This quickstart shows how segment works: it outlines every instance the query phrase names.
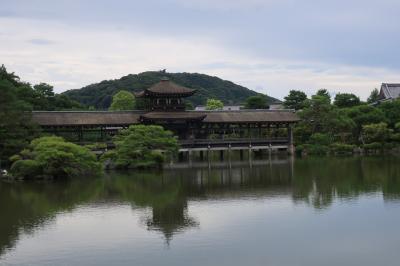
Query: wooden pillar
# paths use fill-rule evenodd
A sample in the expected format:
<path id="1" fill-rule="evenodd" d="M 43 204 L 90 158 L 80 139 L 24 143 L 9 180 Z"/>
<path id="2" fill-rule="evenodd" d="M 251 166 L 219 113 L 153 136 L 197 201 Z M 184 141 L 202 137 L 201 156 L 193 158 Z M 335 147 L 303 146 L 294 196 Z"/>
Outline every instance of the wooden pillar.
<path id="1" fill-rule="evenodd" d="M 251 168 L 252 166 L 252 148 L 251 144 L 249 146 L 248 153 L 249 159 L 248 157 L 249 160 L 249 164 Z"/>
<path id="2" fill-rule="evenodd" d="M 101 141 L 104 141 L 104 133 L 102 125 L 100 128 L 100 137 Z"/>
<path id="3" fill-rule="evenodd" d="M 178 155 L 178 160 L 181 161 L 183 160 L 183 152 L 179 152 Z"/>
<path id="4" fill-rule="evenodd" d="M 192 151 L 189 147 L 188 154 L 188 155 L 189 165 L 193 164 L 192 163 Z"/>
<path id="5" fill-rule="evenodd" d="M 288 153 L 290 154 L 294 154 L 295 150 L 294 151 L 293 136 L 293 126 L 290 124 L 289 123 L 287 128 L 288 134 Z"/>
<path id="6" fill-rule="evenodd" d="M 250 143 L 248 151 L 249 159 L 250 160 L 251 160 L 252 154 L 252 146 Z"/>
<path id="7" fill-rule="evenodd" d="M 80 143 L 83 139 L 83 131 L 82 127 L 79 127 L 78 132 L 78 140 Z"/>

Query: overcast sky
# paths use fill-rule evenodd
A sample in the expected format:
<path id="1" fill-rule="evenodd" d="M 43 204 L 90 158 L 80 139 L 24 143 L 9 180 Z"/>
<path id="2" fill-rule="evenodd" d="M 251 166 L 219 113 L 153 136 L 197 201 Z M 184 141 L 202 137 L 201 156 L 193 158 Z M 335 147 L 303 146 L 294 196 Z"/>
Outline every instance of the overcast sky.
<path id="1" fill-rule="evenodd" d="M 333 94 L 339 92 L 353 92 L 365 99 L 373 88 L 379 87 L 381 82 L 400 82 L 400 0 L 394 0 L 177 0 L 146 0 L 142 1 L 126 0 L 0 0 L 0 61 L 11 71 L 15 71 L 22 79 L 33 83 L 46 82 L 55 86 L 57 92 L 80 87 L 103 80 L 118 78 L 127 74 L 166 68 L 168 72 L 198 72 L 220 77 L 274 97 L 283 98 L 290 89 L 299 89 L 311 94 L 320 88 L 326 88 Z"/>

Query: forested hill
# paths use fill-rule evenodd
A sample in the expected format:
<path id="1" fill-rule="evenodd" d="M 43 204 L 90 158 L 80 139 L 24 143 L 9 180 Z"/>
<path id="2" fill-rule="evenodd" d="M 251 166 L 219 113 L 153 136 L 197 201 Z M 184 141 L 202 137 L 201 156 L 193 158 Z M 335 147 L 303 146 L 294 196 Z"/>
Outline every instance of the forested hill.
<path id="1" fill-rule="evenodd" d="M 131 74 L 115 80 L 106 80 L 99 83 L 89 85 L 80 89 L 70 90 L 63 93 L 69 96 L 69 97 L 87 106 L 93 106 L 98 109 L 105 109 L 110 106 L 113 95 L 120 90 L 127 90 L 133 92 L 138 92 L 160 81 L 161 78 L 166 77 L 176 83 L 190 88 L 197 89 L 196 94 L 187 99 L 194 105 L 205 105 L 207 98 L 214 98 L 222 100 L 226 104 L 240 104 L 244 103 L 245 99 L 250 96 L 259 95 L 259 93 L 229 81 L 223 80 L 219 78 L 203 74 L 193 73 L 170 73 L 162 71 L 149 71 L 138 74 Z M 267 96 L 268 103 L 278 100 Z"/>

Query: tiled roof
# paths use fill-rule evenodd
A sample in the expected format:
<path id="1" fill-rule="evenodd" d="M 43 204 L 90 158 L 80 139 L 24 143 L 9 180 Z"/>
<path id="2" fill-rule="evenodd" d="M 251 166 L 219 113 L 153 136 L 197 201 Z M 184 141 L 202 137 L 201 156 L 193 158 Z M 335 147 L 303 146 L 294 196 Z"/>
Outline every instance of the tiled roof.
<path id="1" fill-rule="evenodd" d="M 239 111 L 207 111 L 155 112 L 131 111 L 45 111 L 36 111 L 32 113 L 32 120 L 42 126 L 79 126 L 83 125 L 92 126 L 100 125 L 107 126 L 118 126 L 135 124 L 140 123 L 141 119 L 160 120 L 177 120 L 181 119 L 196 120 L 201 120 L 206 123 L 246 123 L 279 122 L 288 123 L 300 121 L 300 119 L 295 112 L 288 110 L 241 110 Z"/>
<path id="2" fill-rule="evenodd" d="M 207 115 L 203 122 L 214 123 L 246 123 L 269 122 L 296 122 L 300 120 L 297 114 L 290 110 L 242 110 L 238 111 L 214 111 L 202 112 Z"/>
<path id="3" fill-rule="evenodd" d="M 147 95 L 163 95 L 163 96 L 172 94 L 175 95 L 186 96 L 190 96 L 194 94 L 195 90 L 184 87 L 173 82 L 167 79 L 164 79 L 149 88 L 143 91 L 136 94 L 136 97 L 143 97 Z"/>
<path id="4" fill-rule="evenodd" d="M 166 111 L 168 112 L 150 112 L 142 115 L 141 118 L 152 120 L 203 120 L 206 116 L 205 114 L 198 112 L 188 112 L 184 111 L 178 112 L 170 112 Z"/>
<path id="5" fill-rule="evenodd" d="M 32 113 L 32 120 L 38 124 L 42 126 L 72 126 L 89 125 L 87 126 L 96 125 L 107 125 L 111 126 L 116 125 L 126 125 L 135 124 L 139 123 L 139 117 L 142 112 L 132 111 L 117 111 L 113 112 L 109 111 L 36 111 Z"/>
<path id="6" fill-rule="evenodd" d="M 395 99 L 400 97 L 400 84 L 390 83 L 382 83 L 381 89 L 381 93 L 380 94 L 383 99 Z"/>

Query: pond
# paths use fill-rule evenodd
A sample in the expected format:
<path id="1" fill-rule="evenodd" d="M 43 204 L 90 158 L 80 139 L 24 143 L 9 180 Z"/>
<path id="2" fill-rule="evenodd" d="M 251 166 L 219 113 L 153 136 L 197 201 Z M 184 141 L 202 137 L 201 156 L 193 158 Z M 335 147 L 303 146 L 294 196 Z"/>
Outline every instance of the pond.
<path id="1" fill-rule="evenodd" d="M 110 172 L 100 178 L 84 178 L 66 181 L 18 182 L 0 182 L 0 265 L 11 265 L 278 265 L 400 265 L 400 158 L 390 157 L 306 158 L 274 157 L 269 160 L 237 161 L 194 162 L 171 165 L 162 171 L 150 171 Z"/>

